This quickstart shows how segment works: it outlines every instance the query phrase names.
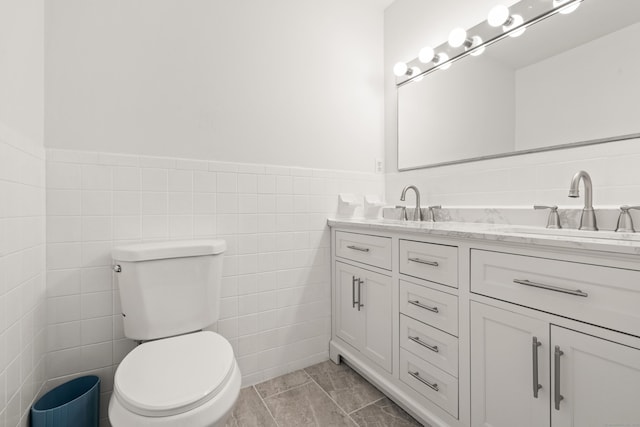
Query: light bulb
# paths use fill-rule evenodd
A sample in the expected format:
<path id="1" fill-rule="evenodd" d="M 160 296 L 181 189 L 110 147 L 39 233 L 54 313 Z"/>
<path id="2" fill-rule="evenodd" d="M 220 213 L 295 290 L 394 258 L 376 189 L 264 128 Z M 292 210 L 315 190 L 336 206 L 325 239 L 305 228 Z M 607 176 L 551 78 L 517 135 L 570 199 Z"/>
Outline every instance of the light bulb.
<path id="1" fill-rule="evenodd" d="M 472 39 L 472 46 L 468 49 L 478 46 L 483 43 L 483 41 L 481 37 L 477 36 L 473 36 Z M 470 55 L 473 56 L 478 56 L 482 54 L 485 50 L 485 46 L 483 46 L 473 51 Z"/>
<path id="2" fill-rule="evenodd" d="M 437 54 L 434 60 L 435 64 L 440 66 L 435 68 L 445 70 L 451 67 L 451 63 L 443 64 L 445 65 L 440 65 L 449 60 L 449 56 L 445 53 L 440 53 L 438 54 Z"/>
<path id="3" fill-rule="evenodd" d="M 408 68 L 405 62 L 399 62 L 394 65 L 393 71 L 396 77 L 401 77 L 407 74 Z"/>
<path id="4" fill-rule="evenodd" d="M 559 13 L 564 14 L 569 14 L 575 11 L 580 5 L 580 1 L 577 1 L 572 4 L 564 8 L 559 10 Z M 553 0 L 553 5 L 554 7 L 558 7 L 564 4 L 569 2 L 571 0 Z"/>
<path id="5" fill-rule="evenodd" d="M 419 61 L 426 64 L 432 61 L 435 55 L 434 49 L 428 46 L 423 48 L 422 48 L 419 53 Z"/>
<path id="6" fill-rule="evenodd" d="M 510 31 L 510 30 L 523 24 L 524 21 L 521 15 L 512 15 L 510 20 L 512 21 L 502 27 L 505 32 Z M 510 37 L 518 37 L 522 35 L 526 31 L 526 27 L 523 27 L 509 34 Z"/>
<path id="7" fill-rule="evenodd" d="M 455 48 L 459 47 L 463 45 L 467 39 L 467 35 L 466 31 L 462 28 L 456 28 L 450 32 L 450 36 L 449 34 L 448 42 L 451 47 Z"/>
<path id="8" fill-rule="evenodd" d="M 510 16 L 509 8 L 506 5 L 498 4 L 492 8 L 488 15 L 488 22 L 490 26 L 494 27 L 498 27 L 505 24 L 509 20 Z"/>

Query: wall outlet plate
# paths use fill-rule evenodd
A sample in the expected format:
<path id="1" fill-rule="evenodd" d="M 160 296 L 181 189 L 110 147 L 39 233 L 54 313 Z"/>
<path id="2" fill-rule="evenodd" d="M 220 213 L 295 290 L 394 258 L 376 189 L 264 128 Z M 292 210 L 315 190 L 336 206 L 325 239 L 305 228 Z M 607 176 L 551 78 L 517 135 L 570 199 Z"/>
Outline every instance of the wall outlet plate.
<path id="1" fill-rule="evenodd" d="M 378 159 L 375 159 L 374 170 L 375 173 L 382 174 L 384 171 L 384 166 L 383 161 L 384 160 L 376 158 Z"/>

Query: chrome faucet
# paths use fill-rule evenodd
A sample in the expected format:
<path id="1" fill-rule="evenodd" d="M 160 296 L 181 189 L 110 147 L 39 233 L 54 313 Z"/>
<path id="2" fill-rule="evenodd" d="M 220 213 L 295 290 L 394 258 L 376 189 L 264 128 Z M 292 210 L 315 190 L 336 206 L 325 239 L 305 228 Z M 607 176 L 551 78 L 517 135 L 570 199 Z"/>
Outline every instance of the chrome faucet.
<path id="1" fill-rule="evenodd" d="M 405 201 L 406 194 L 407 190 L 412 189 L 414 190 L 416 197 L 416 209 L 414 210 L 413 219 L 415 221 L 422 221 L 422 213 L 420 205 L 420 193 L 417 187 L 413 185 L 408 185 L 410 186 L 405 187 L 402 191 L 400 199 L 401 201 Z"/>
<path id="2" fill-rule="evenodd" d="M 573 176 L 570 187 L 569 197 L 574 198 L 579 197 L 579 184 L 581 179 L 584 183 L 584 187 L 585 193 L 584 197 L 585 201 L 580 223 L 579 229 L 582 230 L 596 231 L 598 230 L 596 222 L 596 218 L 592 203 L 592 182 L 589 174 L 585 171 L 579 171 Z"/>

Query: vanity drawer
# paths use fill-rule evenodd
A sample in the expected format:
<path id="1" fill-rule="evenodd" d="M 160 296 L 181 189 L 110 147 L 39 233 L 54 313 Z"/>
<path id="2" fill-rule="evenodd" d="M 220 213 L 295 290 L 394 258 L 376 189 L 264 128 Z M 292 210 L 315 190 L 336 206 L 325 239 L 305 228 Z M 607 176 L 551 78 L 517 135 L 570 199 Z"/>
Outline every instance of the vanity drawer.
<path id="1" fill-rule="evenodd" d="M 403 349 L 400 349 L 400 380 L 409 386 L 414 390 L 434 403 L 456 418 L 458 418 L 458 379 Z"/>
<path id="2" fill-rule="evenodd" d="M 458 332 L 458 301 L 456 296 L 400 280 L 400 312 L 412 318 L 442 330 L 451 334 L 457 336 Z"/>
<path id="3" fill-rule="evenodd" d="M 570 318 L 575 319 L 640 336 L 640 271 L 631 270 L 558 260 L 479 250 L 471 250 L 471 291 L 477 293 Z"/>
<path id="4" fill-rule="evenodd" d="M 400 346 L 435 366 L 452 375 L 458 378 L 458 339 L 446 333 L 406 316 L 400 315 Z"/>
<path id="5" fill-rule="evenodd" d="M 335 252 L 336 256 L 370 265 L 391 271 L 391 238 L 370 235 L 336 231 L 335 236 Z"/>
<path id="6" fill-rule="evenodd" d="M 458 247 L 405 240 L 400 240 L 400 252 L 399 267 L 400 273 L 426 280 L 457 288 L 458 284 Z"/>

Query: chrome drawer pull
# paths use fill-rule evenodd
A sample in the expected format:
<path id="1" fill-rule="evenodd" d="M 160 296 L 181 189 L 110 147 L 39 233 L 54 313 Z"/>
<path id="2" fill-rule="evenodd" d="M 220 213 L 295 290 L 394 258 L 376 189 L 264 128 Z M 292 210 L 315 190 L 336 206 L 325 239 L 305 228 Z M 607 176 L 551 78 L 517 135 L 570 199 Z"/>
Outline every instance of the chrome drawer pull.
<path id="1" fill-rule="evenodd" d="M 560 383 L 561 379 L 560 370 L 560 358 L 565 352 L 561 351 L 559 346 L 555 346 L 555 350 L 554 354 L 555 364 L 554 380 L 555 384 L 554 397 L 554 405 L 556 410 L 560 410 L 560 402 L 565 398 L 561 394 L 561 387 Z"/>
<path id="2" fill-rule="evenodd" d="M 408 261 L 427 265 L 436 267 L 439 266 L 439 263 L 435 261 L 431 261 L 425 260 L 418 258 L 408 258 Z"/>
<path id="3" fill-rule="evenodd" d="M 357 282 L 359 282 L 359 278 L 357 278 L 354 276 L 352 276 L 352 308 L 355 308 L 357 302 L 355 298 L 355 287 Z"/>
<path id="4" fill-rule="evenodd" d="M 407 337 L 412 341 L 434 352 L 438 353 L 439 349 L 437 345 L 431 345 L 424 342 L 417 336 L 414 337 L 412 336 Z"/>
<path id="5" fill-rule="evenodd" d="M 368 248 L 364 248 L 352 245 L 348 245 L 347 248 L 350 249 L 363 252 L 368 252 L 371 250 Z"/>
<path id="6" fill-rule="evenodd" d="M 435 391 L 439 391 L 439 388 L 437 383 L 431 383 L 421 377 L 420 376 L 418 371 L 414 372 L 408 371 L 409 374 L 416 379 Z"/>
<path id="7" fill-rule="evenodd" d="M 425 305 L 419 302 L 419 300 L 409 300 L 408 303 L 435 313 L 439 313 L 439 311 L 438 307 L 433 307 Z"/>
<path id="8" fill-rule="evenodd" d="M 513 282 L 517 284 L 539 288 L 557 292 L 578 296 L 583 297 L 588 297 L 587 293 L 580 290 L 572 290 L 550 285 L 533 282 L 526 280 L 514 279 Z"/>
<path id="9" fill-rule="evenodd" d="M 542 385 L 539 384 L 539 380 L 538 378 L 539 374 L 538 359 L 538 348 L 542 345 L 535 336 L 532 339 L 532 348 L 533 370 L 533 394 L 534 398 L 538 398 L 538 393 L 541 388 L 542 390 Z"/>

